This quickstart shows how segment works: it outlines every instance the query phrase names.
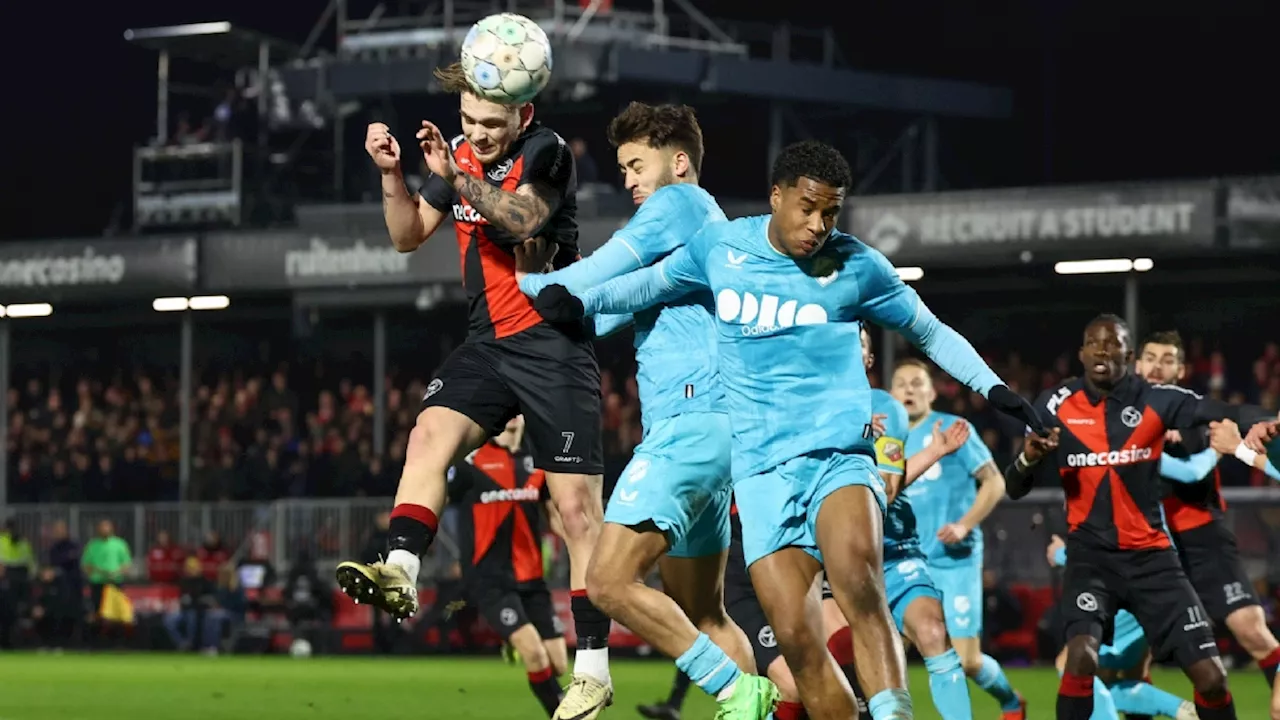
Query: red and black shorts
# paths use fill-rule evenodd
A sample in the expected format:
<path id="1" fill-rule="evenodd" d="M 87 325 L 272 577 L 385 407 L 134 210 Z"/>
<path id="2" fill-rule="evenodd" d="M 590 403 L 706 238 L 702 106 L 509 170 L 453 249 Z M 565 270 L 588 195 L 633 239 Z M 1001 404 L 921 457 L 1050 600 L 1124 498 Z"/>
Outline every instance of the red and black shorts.
<path id="1" fill-rule="evenodd" d="M 1200 660 L 1218 657 L 1218 652 L 1208 617 L 1173 550 L 1105 551 L 1084 547 L 1079 543 L 1069 543 L 1061 604 L 1067 639 L 1086 634 L 1105 644 L 1110 643 L 1115 613 L 1122 608 L 1131 612 L 1145 631 L 1156 660 L 1174 659 L 1183 669 Z"/>
<path id="2" fill-rule="evenodd" d="M 527 437 L 535 467 L 549 472 L 603 474 L 600 373 L 590 340 L 573 339 L 554 327 L 542 323 L 515 335 L 499 339 L 470 340 L 454 350 L 429 384 L 422 407 L 443 406 L 467 416 L 492 436 L 499 434 L 510 419 L 523 412 Z"/>
<path id="3" fill-rule="evenodd" d="M 1229 615 L 1237 610 L 1261 604 L 1253 591 L 1252 582 L 1242 566 L 1235 537 L 1222 519 L 1216 519 L 1208 524 L 1173 535 L 1181 564 L 1213 623 L 1222 626 Z"/>

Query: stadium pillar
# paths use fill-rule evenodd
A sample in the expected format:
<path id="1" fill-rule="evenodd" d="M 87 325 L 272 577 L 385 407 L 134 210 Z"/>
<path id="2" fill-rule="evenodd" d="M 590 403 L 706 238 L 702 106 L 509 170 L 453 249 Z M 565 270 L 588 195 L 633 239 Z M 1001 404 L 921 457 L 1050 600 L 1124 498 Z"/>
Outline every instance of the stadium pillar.
<path id="1" fill-rule="evenodd" d="M 179 501 L 188 500 L 192 450 L 192 415 L 191 410 L 193 377 L 193 326 L 192 311 L 182 312 L 180 362 L 180 451 L 179 474 Z"/>
<path id="2" fill-rule="evenodd" d="M 11 368 L 9 322 L 4 320 L 0 320 L 0 391 L 5 399 L 0 405 L 0 509 L 7 504 L 8 474 L 9 461 L 8 452 L 8 442 L 2 440 L 8 437 L 8 424 L 10 408 L 7 407 L 7 395 L 10 384 L 10 369 Z"/>
<path id="3" fill-rule="evenodd" d="M 386 407 L 386 391 L 385 382 L 387 369 L 386 342 L 386 316 L 384 310 L 380 309 L 374 313 L 373 383 L 374 407 L 373 440 L 374 452 L 379 455 L 387 451 L 386 433 L 387 416 Z"/>
<path id="4" fill-rule="evenodd" d="M 1124 310 L 1124 318 L 1129 326 L 1131 335 L 1135 338 L 1141 337 L 1141 331 L 1139 327 L 1139 286 L 1137 274 L 1131 271 L 1126 277 L 1125 283 Z"/>
<path id="5" fill-rule="evenodd" d="M 886 328 L 882 332 L 882 337 L 877 350 L 877 363 L 880 368 L 882 376 L 881 389 L 889 390 L 892 384 L 892 378 L 896 362 L 895 355 L 895 332 Z"/>

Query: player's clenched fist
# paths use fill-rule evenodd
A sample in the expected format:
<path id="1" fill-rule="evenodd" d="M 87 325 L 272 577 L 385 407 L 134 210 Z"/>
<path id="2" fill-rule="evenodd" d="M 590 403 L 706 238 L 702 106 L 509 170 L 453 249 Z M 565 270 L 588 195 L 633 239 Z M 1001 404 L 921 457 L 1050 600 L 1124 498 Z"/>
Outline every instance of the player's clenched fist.
<path id="1" fill-rule="evenodd" d="M 366 137 L 366 150 L 377 166 L 383 173 L 394 172 L 400 168 L 401 152 L 399 144 L 389 130 L 388 126 L 382 123 L 371 123 L 368 127 Z"/>

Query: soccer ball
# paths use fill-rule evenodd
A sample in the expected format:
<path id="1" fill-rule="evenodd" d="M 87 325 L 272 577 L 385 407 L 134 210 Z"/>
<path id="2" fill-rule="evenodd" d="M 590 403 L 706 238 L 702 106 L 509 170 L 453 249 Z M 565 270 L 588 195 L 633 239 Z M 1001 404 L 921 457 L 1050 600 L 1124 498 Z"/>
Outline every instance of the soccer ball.
<path id="1" fill-rule="evenodd" d="M 522 104 L 530 101 L 549 83 L 552 67 L 552 52 L 549 40 L 541 27 L 527 17 L 510 12 L 487 16 L 475 24 L 466 35 L 461 48 L 461 62 L 468 83 L 475 94 L 487 100 L 504 104 Z"/>
<path id="2" fill-rule="evenodd" d="M 312 652 L 312 645 L 305 639 L 300 638 L 293 640 L 290 649 L 290 653 L 293 658 L 307 658 L 311 656 Z"/>

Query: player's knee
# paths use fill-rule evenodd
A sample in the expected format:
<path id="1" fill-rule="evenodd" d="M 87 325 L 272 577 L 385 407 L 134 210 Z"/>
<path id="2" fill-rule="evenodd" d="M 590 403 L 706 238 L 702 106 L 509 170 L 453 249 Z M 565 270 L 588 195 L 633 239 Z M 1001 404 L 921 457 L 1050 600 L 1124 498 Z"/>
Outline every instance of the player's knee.
<path id="1" fill-rule="evenodd" d="M 1068 641 L 1064 671 L 1069 674 L 1077 676 L 1092 676 L 1097 674 L 1098 666 L 1097 641 L 1090 636 L 1075 636 Z"/>
<path id="2" fill-rule="evenodd" d="M 804 667 L 826 655 L 826 648 L 824 640 L 813 635 L 810 625 L 803 612 L 790 614 L 771 624 L 778 647 L 783 651 L 787 664 L 794 670 Z"/>
<path id="3" fill-rule="evenodd" d="M 572 542 L 584 540 L 594 541 L 599 532 L 601 524 L 601 513 L 598 502 L 591 495 L 589 483 L 568 481 L 561 483 L 565 487 L 563 491 L 558 488 L 553 497 L 560 515 L 567 542 Z"/>
<path id="4" fill-rule="evenodd" d="M 1255 657 L 1264 657 L 1276 647 L 1276 639 L 1268 627 L 1261 607 L 1254 606 L 1239 610 L 1227 617 L 1227 624 L 1233 635 L 1242 647 L 1251 655 Z"/>
<path id="5" fill-rule="evenodd" d="M 872 562 L 860 560 L 854 563 L 857 569 L 855 573 L 842 573 L 839 579 L 830 581 L 833 594 L 847 601 L 839 603 L 841 607 L 848 607 L 855 617 L 867 617 L 880 615 L 886 606 L 883 586 Z M 856 625 L 854 617 L 849 617 L 849 624 Z"/>
<path id="6" fill-rule="evenodd" d="M 592 603 L 607 614 L 611 614 L 611 608 L 615 608 L 624 602 L 623 597 L 625 586 L 635 579 L 627 580 L 619 575 L 616 567 L 606 562 L 598 562 L 598 556 L 594 556 L 589 566 L 586 579 L 586 588 L 588 596 Z"/>
<path id="7" fill-rule="evenodd" d="M 1209 700 L 1215 700 L 1225 697 L 1228 691 L 1227 684 L 1227 674 L 1218 657 L 1195 662 L 1186 672 L 1197 694 Z"/>
<path id="8" fill-rule="evenodd" d="M 458 432 L 450 430 L 442 419 L 430 412 L 429 408 L 419 414 L 416 422 L 409 435 L 407 452 L 413 453 L 418 461 L 438 465 L 442 469 L 448 467 L 463 440 L 463 436 Z"/>
<path id="9" fill-rule="evenodd" d="M 914 628 L 914 642 L 921 653 L 925 657 L 932 657 L 944 653 L 948 648 L 948 638 L 944 622 L 931 620 L 921 623 L 920 627 Z M 975 663 L 966 664 L 962 657 L 962 666 L 967 676 L 975 674 L 982 664 L 980 659 Z M 977 667 L 971 672 L 968 664 L 973 664 Z"/>

